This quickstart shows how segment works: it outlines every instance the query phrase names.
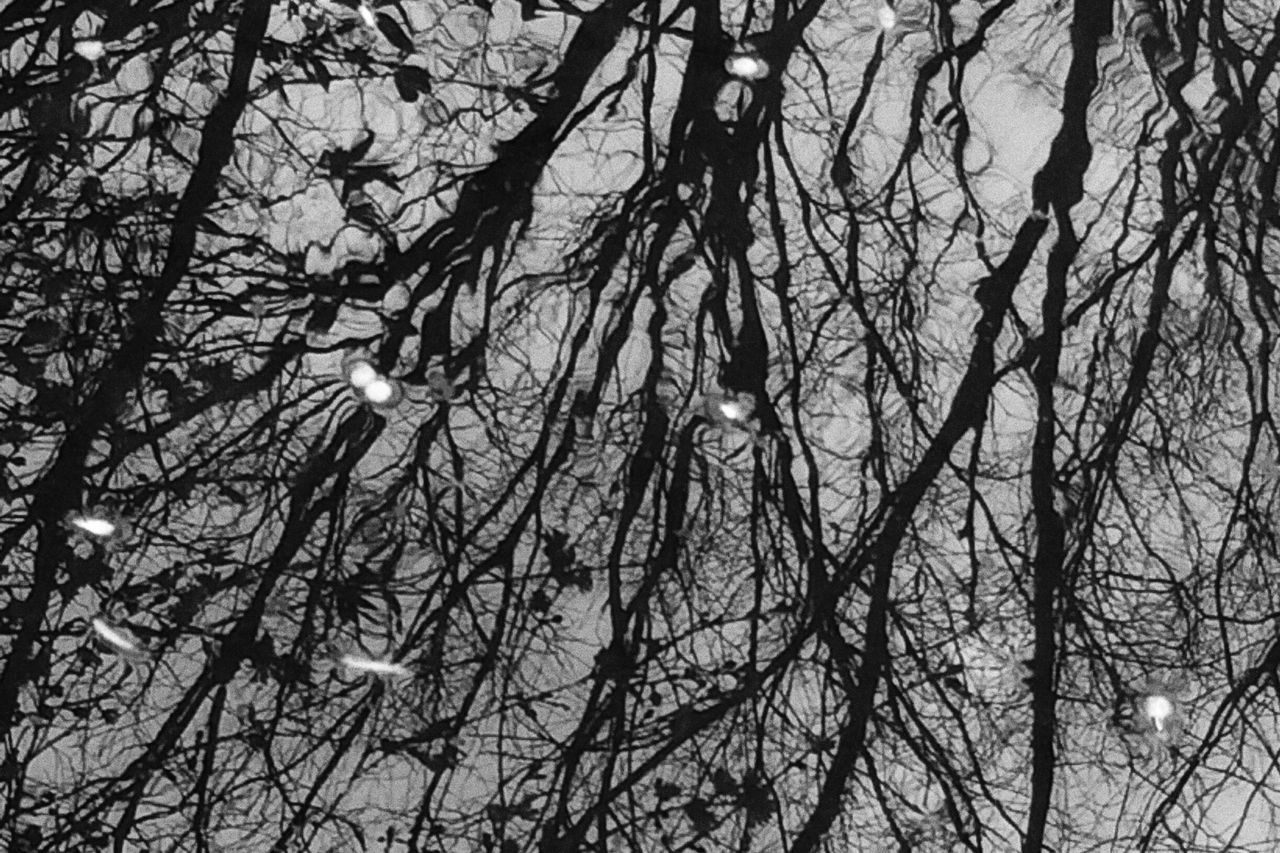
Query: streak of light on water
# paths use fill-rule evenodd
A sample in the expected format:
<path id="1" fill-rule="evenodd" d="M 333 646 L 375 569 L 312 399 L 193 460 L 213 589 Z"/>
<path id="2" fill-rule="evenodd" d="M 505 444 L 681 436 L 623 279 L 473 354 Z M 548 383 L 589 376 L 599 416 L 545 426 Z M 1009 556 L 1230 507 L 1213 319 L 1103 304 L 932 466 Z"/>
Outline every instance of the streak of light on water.
<path id="1" fill-rule="evenodd" d="M 352 671 L 372 674 L 380 677 L 393 678 L 406 677 L 412 675 L 412 671 L 407 667 L 398 663 L 373 659 L 348 653 L 341 656 L 338 662 L 345 668 Z"/>

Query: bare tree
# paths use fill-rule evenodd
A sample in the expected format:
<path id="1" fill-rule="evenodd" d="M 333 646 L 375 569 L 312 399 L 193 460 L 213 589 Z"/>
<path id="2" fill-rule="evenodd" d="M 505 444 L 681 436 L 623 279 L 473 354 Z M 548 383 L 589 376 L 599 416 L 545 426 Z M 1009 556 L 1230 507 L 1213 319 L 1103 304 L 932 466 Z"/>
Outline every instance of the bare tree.
<path id="1" fill-rule="evenodd" d="M 0 9 L 0 279 L 2 382 L 0 776 L 4 838 L 13 850 L 516 851 L 640 850 L 1267 850 L 1274 812 L 1279 592 L 1273 588 L 1280 439 L 1274 420 L 1277 22 L 1267 4 L 958 3 L 642 4 L 125 3 L 80 8 L 27 0 Z"/>

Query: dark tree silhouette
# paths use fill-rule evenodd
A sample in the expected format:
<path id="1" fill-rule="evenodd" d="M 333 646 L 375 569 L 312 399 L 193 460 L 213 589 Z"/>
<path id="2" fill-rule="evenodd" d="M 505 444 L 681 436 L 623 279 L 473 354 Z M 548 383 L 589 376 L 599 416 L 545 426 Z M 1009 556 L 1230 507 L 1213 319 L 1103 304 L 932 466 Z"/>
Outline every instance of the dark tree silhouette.
<path id="1" fill-rule="evenodd" d="M 82 5 L 16 0 L 0 9 L 0 450 L 0 519 L 0 842 L 17 851 L 835 851 L 1273 850 L 1276 819 L 1280 590 L 1275 587 L 1280 436 L 1272 413 L 1280 322 L 1276 127 L 1280 18 L 1266 2 L 951 2 L 651 3 L 117 2 Z"/>

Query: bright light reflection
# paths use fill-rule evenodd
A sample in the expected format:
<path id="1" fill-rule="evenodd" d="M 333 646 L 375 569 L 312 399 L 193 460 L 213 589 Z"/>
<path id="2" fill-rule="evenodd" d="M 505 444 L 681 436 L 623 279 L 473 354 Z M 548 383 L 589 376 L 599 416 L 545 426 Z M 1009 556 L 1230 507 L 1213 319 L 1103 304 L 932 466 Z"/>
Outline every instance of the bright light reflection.
<path id="1" fill-rule="evenodd" d="M 377 660 L 350 654 L 344 654 L 339 658 L 339 663 L 349 670 L 368 673 L 382 677 L 405 677 L 412 674 L 411 670 L 405 666 L 394 662 Z"/>
<path id="2" fill-rule="evenodd" d="M 92 626 L 101 639 L 122 653 L 134 655 L 143 654 L 143 650 L 130 638 L 120 631 L 116 629 L 99 617 L 94 617 L 91 622 Z"/>
<path id="3" fill-rule="evenodd" d="M 79 517 L 71 520 L 71 522 L 74 526 L 85 532 L 98 537 L 106 537 L 112 535 L 116 530 L 116 525 L 112 522 L 103 518 L 83 517 Z"/>
<path id="4" fill-rule="evenodd" d="M 373 11 L 368 5 L 362 4 L 358 7 L 359 13 L 366 25 L 372 28 L 376 26 L 376 19 Z"/>
<path id="5" fill-rule="evenodd" d="M 1173 713 L 1173 704 L 1168 698 L 1162 695 L 1153 695 L 1147 697 L 1145 701 L 1145 712 L 1152 721 L 1157 732 L 1164 732 L 1164 723 Z"/>
<path id="6" fill-rule="evenodd" d="M 352 386 L 358 389 L 365 389 L 378 380 L 378 375 L 376 369 L 369 362 L 358 361 L 351 366 L 348 372 L 348 380 Z"/>
<path id="7" fill-rule="evenodd" d="M 767 76 L 769 69 L 768 63 L 758 57 L 747 54 L 734 54 L 727 59 L 725 66 L 728 73 L 737 78 L 751 80 L 758 80 Z"/>
<path id="8" fill-rule="evenodd" d="M 84 40 L 78 42 L 74 47 L 74 51 L 83 58 L 90 61 L 95 61 L 101 58 L 105 53 L 105 46 L 102 41 L 94 40 Z"/>
<path id="9" fill-rule="evenodd" d="M 884 30 L 891 30 L 897 23 L 896 11 L 890 6 L 886 4 L 879 9 L 878 14 L 879 21 Z"/>
<path id="10" fill-rule="evenodd" d="M 395 388 L 390 381 L 380 378 L 375 378 L 363 387 L 363 393 L 370 402 L 376 405 L 386 404 L 395 396 Z"/>
<path id="11" fill-rule="evenodd" d="M 719 409 L 722 415 L 727 419 L 733 421 L 742 421 L 746 416 L 746 411 L 743 405 L 734 401 L 727 401 L 719 403 Z"/>

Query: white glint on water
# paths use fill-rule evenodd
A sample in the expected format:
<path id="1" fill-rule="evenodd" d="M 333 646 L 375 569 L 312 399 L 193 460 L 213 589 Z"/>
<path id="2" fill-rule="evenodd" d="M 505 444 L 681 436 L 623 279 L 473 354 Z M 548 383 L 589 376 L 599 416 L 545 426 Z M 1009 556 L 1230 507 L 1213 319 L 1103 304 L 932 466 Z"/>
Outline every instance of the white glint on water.
<path id="1" fill-rule="evenodd" d="M 120 653 L 130 656 L 140 656 L 145 654 L 145 650 L 129 636 L 122 631 L 114 627 L 99 617 L 94 617 L 91 623 L 96 634 L 107 644 Z"/>
<path id="2" fill-rule="evenodd" d="M 409 676 L 413 673 L 409 668 L 401 664 L 373 659 L 351 654 L 344 654 L 339 659 L 339 663 L 345 668 L 351 671 L 371 674 L 381 677 L 396 678 Z"/>
<path id="3" fill-rule="evenodd" d="M 1157 732 L 1163 732 L 1165 728 L 1165 722 L 1172 714 L 1174 709 L 1172 703 L 1167 697 L 1160 695 L 1147 696 L 1145 703 L 1145 712 L 1152 722 Z"/>
<path id="4" fill-rule="evenodd" d="M 769 69 L 768 63 L 760 57 L 746 53 L 735 53 L 728 58 L 725 63 L 726 72 L 737 78 L 747 80 L 757 80 L 762 79 L 768 75 Z"/>
<path id="5" fill-rule="evenodd" d="M 367 362 L 357 361 L 350 366 L 348 373 L 348 380 L 352 386 L 358 389 L 368 389 L 371 385 L 380 380 L 374 367 Z"/>
<path id="6" fill-rule="evenodd" d="M 380 378 L 375 378 L 363 387 L 364 394 L 367 400 L 376 405 L 382 405 L 391 401 L 395 395 L 395 387 L 387 380 Z"/>
<path id="7" fill-rule="evenodd" d="M 747 413 L 745 408 L 741 403 L 734 401 L 724 401 L 719 404 L 719 409 L 722 415 L 727 419 L 735 422 L 744 420 Z"/>
<path id="8" fill-rule="evenodd" d="M 730 425 L 738 427 L 744 424 L 753 414 L 752 407 L 748 401 L 731 394 L 712 393 L 707 395 L 704 403 L 706 415 L 714 421 L 724 425 Z"/>
<path id="9" fill-rule="evenodd" d="M 881 7 L 878 12 L 878 17 L 881 27 L 887 31 L 892 29 L 896 26 L 897 18 L 895 10 L 887 4 Z"/>
<path id="10" fill-rule="evenodd" d="M 358 11 L 362 19 L 367 26 L 371 28 L 376 28 L 376 18 L 372 9 L 368 5 L 362 4 L 358 7 Z"/>
<path id="11" fill-rule="evenodd" d="M 101 537 L 111 536 L 116 530 L 116 525 L 107 519 L 91 517 L 80 517 L 72 519 L 71 524 L 81 530 L 94 536 Z"/>

